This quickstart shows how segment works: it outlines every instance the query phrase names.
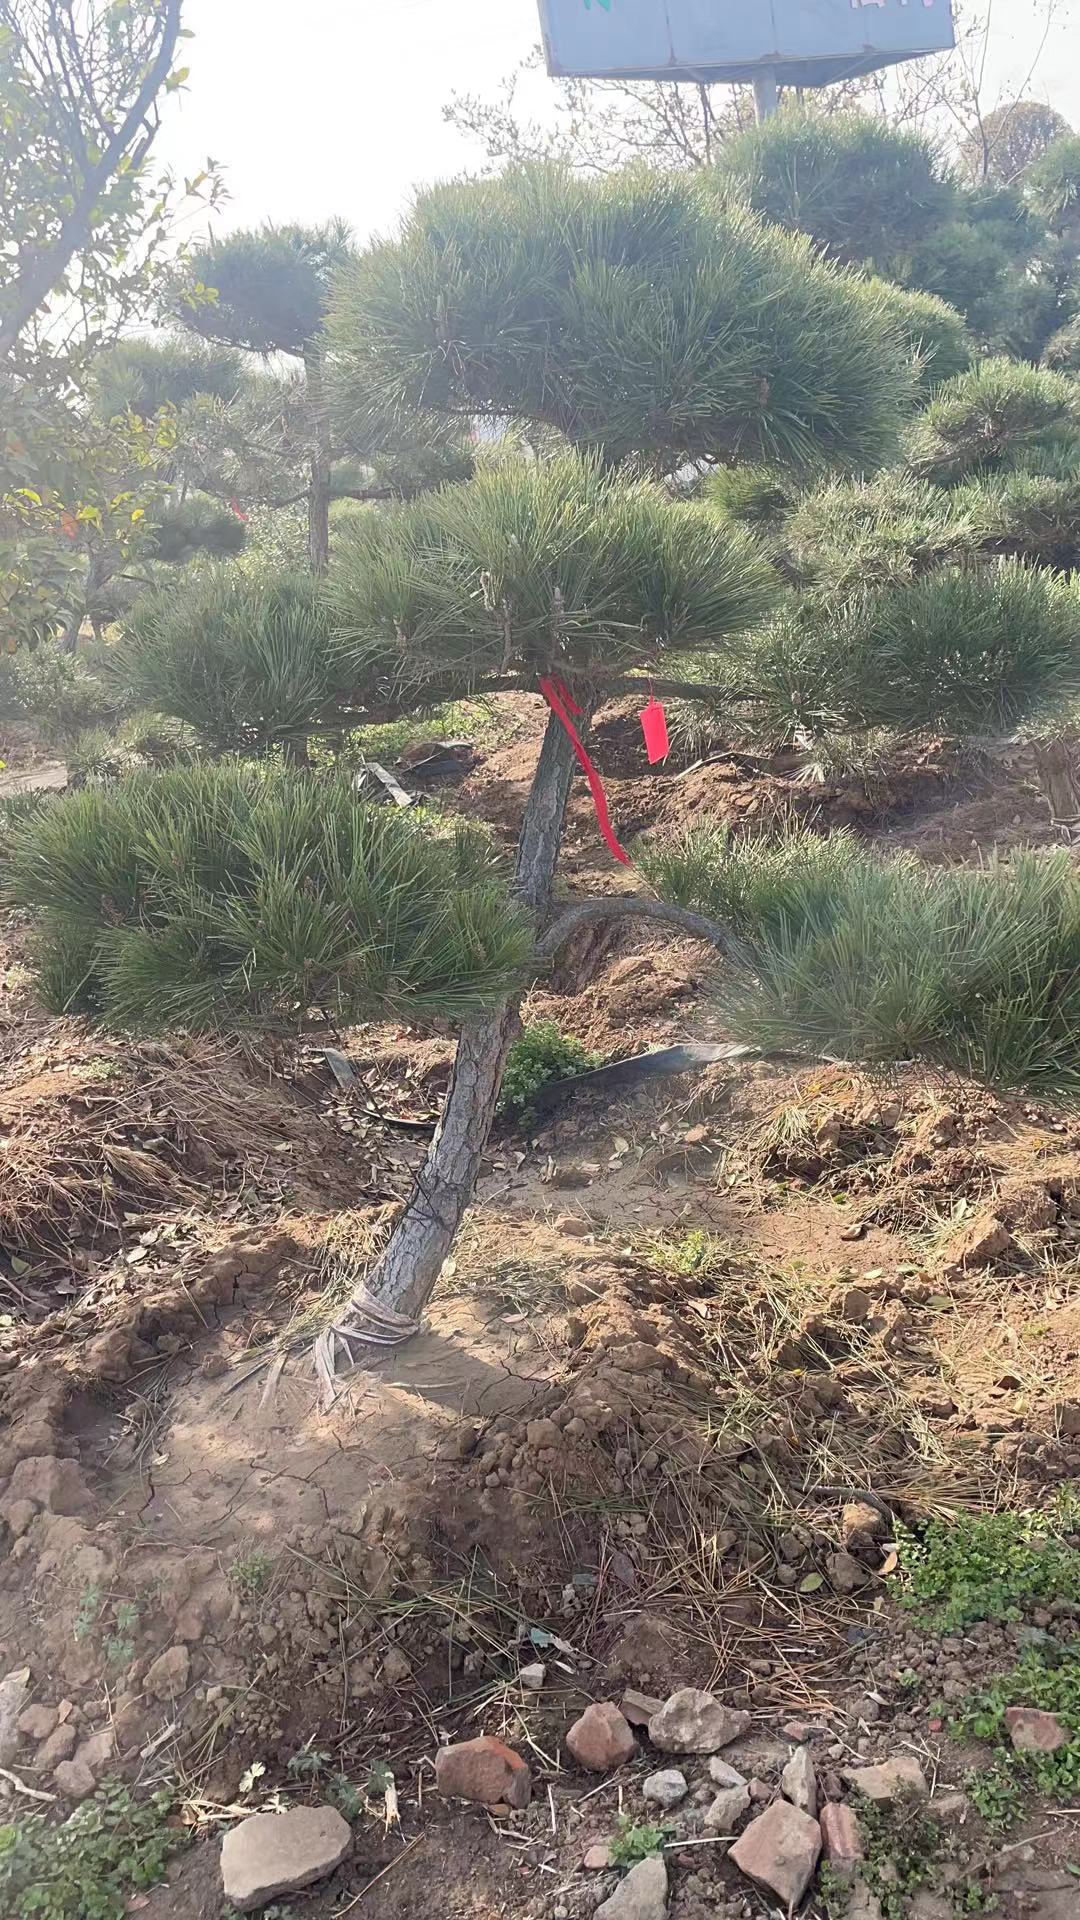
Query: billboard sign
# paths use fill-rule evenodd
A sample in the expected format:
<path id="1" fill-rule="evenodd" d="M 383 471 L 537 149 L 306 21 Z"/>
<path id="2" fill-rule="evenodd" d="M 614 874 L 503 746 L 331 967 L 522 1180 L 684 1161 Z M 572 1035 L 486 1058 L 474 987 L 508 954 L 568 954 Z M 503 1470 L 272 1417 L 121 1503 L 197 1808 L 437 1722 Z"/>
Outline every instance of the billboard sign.
<path id="1" fill-rule="evenodd" d="M 539 0 L 547 70 L 555 76 L 706 81 L 748 81 L 768 70 L 783 85 L 823 85 L 923 54 L 950 49 L 954 45 L 951 0 Z"/>

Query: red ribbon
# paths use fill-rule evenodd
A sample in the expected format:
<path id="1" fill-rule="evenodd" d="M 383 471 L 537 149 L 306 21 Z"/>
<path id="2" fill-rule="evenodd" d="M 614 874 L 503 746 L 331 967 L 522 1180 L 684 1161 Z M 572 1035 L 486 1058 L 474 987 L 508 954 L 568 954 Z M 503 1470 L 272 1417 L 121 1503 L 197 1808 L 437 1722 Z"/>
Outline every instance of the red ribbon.
<path id="1" fill-rule="evenodd" d="M 539 682 L 540 689 L 550 709 L 564 729 L 588 781 L 601 834 L 614 858 L 622 864 L 632 864 L 628 855 L 620 844 L 613 830 L 602 780 L 582 743 L 570 715 L 581 715 L 583 709 L 574 701 L 564 682 L 552 677 L 542 677 Z"/>

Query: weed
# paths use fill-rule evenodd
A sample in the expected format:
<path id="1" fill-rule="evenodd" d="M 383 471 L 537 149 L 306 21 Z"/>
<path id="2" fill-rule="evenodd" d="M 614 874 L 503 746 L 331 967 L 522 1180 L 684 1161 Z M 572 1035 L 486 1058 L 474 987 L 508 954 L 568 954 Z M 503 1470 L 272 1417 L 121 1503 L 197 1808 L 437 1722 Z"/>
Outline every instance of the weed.
<path id="1" fill-rule="evenodd" d="M 244 1599 L 249 1599 L 265 1590 L 273 1569 L 273 1561 L 267 1553 L 260 1549 L 253 1549 L 238 1557 L 230 1568 L 228 1578 L 235 1591 Z"/>
<path id="2" fill-rule="evenodd" d="M 167 1791 L 156 1792 L 148 1799 L 136 1800 L 125 1786 L 109 1784 L 80 1806 L 65 1824 L 53 1827 L 38 1819 L 0 1827 L 0 1910 L 12 1920 L 121 1920 L 128 1911 L 129 1896 L 158 1882 L 170 1857 L 187 1843 L 187 1833 L 166 1823 L 174 1801 Z"/>
<path id="3" fill-rule="evenodd" d="M 320 1777 L 330 1765 L 331 1756 L 327 1752 L 312 1748 L 304 1748 L 289 1759 L 286 1770 L 289 1776 L 295 1779 Z"/>
<path id="4" fill-rule="evenodd" d="M 991 1829 L 1004 1832 L 1015 1824 L 1021 1810 L 1024 1796 L 1022 1786 L 1006 1759 L 985 1767 L 970 1770 L 965 1777 L 965 1790 L 972 1805 Z"/>
<path id="5" fill-rule="evenodd" d="M 707 1280 L 715 1277 L 726 1268 L 730 1259 L 730 1250 L 724 1241 L 703 1229 L 691 1228 L 681 1234 L 657 1233 L 648 1237 L 641 1247 L 642 1256 L 649 1266 L 662 1273 L 678 1277 Z"/>
<path id="6" fill-rule="evenodd" d="M 81 1641 L 89 1637 L 100 1616 L 104 1597 L 102 1587 L 93 1582 L 82 1589 L 76 1607 L 73 1620 L 73 1634 L 76 1641 Z"/>
<path id="7" fill-rule="evenodd" d="M 616 1833 L 609 1843 L 609 1852 L 613 1865 L 622 1868 L 628 1868 L 653 1855 L 661 1852 L 670 1828 L 647 1822 L 636 1822 L 629 1816 L 624 1814 L 619 1816 Z"/>
<path id="8" fill-rule="evenodd" d="M 865 1859 L 861 1874 L 879 1902 L 884 1920 L 903 1920 L 908 1911 L 908 1897 L 921 1889 L 931 1887 L 939 1879 L 944 1835 L 940 1824 L 915 1796 L 906 1796 L 888 1807 L 861 1800 L 858 1812 Z"/>
<path id="9" fill-rule="evenodd" d="M 1004 1751 L 996 1766 L 1001 1779 L 988 1783 L 983 1793 L 993 1802 L 999 1795 L 1004 1802 L 1004 1777 L 1011 1776 L 1015 1798 L 1020 1796 L 1026 1783 L 1052 1799 L 1074 1801 L 1080 1789 L 1080 1639 L 1063 1646 L 1030 1647 L 1015 1667 L 969 1697 L 950 1728 L 960 1737 L 971 1736 L 994 1743 Z M 1005 1718 L 1008 1709 L 1019 1704 L 1055 1714 L 1070 1737 L 1053 1752 L 1014 1751 L 1009 1741 Z"/>
<path id="10" fill-rule="evenodd" d="M 363 1797 L 348 1776 L 340 1772 L 336 1772 L 329 1776 L 327 1783 L 327 1791 L 330 1798 L 347 1821 L 351 1823 L 355 1821 L 363 1807 Z"/>
<path id="11" fill-rule="evenodd" d="M 537 1096 L 546 1085 L 598 1065 L 601 1056 L 591 1053 L 577 1039 L 563 1033 L 554 1020 L 544 1020 L 528 1024 L 509 1049 L 498 1108 L 503 1117 L 519 1122 L 530 1119 L 534 1111 Z"/>
<path id="12" fill-rule="evenodd" d="M 1018 1621 L 1030 1607 L 1059 1599 L 1080 1601 L 1080 1552 L 1059 1536 L 1055 1516 L 1008 1511 L 996 1514 L 966 1516 L 953 1522 L 931 1520 L 918 1538 L 909 1534 L 901 1535 L 901 1558 L 908 1578 L 902 1604 L 919 1613 L 927 1625 L 946 1634 L 979 1620 Z"/>

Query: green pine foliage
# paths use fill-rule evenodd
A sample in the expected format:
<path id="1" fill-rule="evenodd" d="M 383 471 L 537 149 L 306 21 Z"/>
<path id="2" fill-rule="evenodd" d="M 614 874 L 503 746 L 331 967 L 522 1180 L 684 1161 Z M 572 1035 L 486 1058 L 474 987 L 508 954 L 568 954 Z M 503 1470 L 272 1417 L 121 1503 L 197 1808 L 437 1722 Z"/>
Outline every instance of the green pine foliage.
<path id="1" fill-rule="evenodd" d="M 1025 180 L 1025 190 L 1029 203 L 1054 231 L 1080 228 L 1080 135 L 1070 133 L 1057 140 L 1031 166 Z"/>
<path id="2" fill-rule="evenodd" d="M 155 509 L 151 551 L 154 559 L 171 565 L 186 564 L 199 552 L 222 558 L 240 553 L 246 542 L 246 524 L 233 511 L 208 495 L 190 491 L 185 497 L 168 499 Z"/>
<path id="3" fill-rule="evenodd" d="M 284 352 L 301 358 L 322 331 L 331 282 L 352 252 L 348 228 L 337 220 L 318 227 L 268 225 L 259 230 L 234 233 L 185 255 L 182 280 L 174 292 L 178 320 L 211 340 L 261 354 Z"/>
<path id="4" fill-rule="evenodd" d="M 720 1010 L 731 1031 L 747 1042 L 822 1057 L 845 1058 L 883 1066 L 913 1058 L 984 1080 L 992 1086 L 1071 1104 L 1080 1103 L 1080 877 L 1066 849 L 1050 855 L 1026 854 L 978 868 L 928 868 L 914 859 L 883 863 L 845 833 L 822 840 L 799 834 L 772 844 L 709 830 L 646 849 L 641 862 L 661 895 L 725 923 L 752 948 L 753 965 L 723 975 L 717 989 Z"/>
<path id="5" fill-rule="evenodd" d="M 787 108 L 772 120 L 746 129 L 724 143 L 717 169 L 717 178 L 725 190 L 745 198 L 755 211 L 774 224 L 809 235 L 835 258 L 847 262 L 874 261 L 884 268 L 899 251 L 917 246 L 929 226 L 938 223 L 953 209 L 958 195 L 929 139 L 891 127 L 882 120 L 859 115 L 834 116 Z"/>
<path id="6" fill-rule="evenodd" d="M 973 473 L 990 471 L 1080 439 L 1080 384 L 1066 374 L 1002 358 L 985 360 L 942 386 L 909 431 L 906 460 L 916 474 L 947 486 Z"/>
<path id="7" fill-rule="evenodd" d="M 543 674 L 600 675 L 659 665 L 666 655 L 702 652 L 753 625 L 775 602 L 780 587 L 772 568 L 749 536 L 697 503 L 673 500 L 661 486 L 606 467 L 595 458 L 570 453 L 547 461 L 514 459 L 480 472 L 468 485 L 448 487 L 388 513 L 366 516 L 340 535 L 327 588 L 339 635 L 360 663 L 363 675 L 387 696 L 414 705 L 507 683 L 533 688 Z"/>
<path id="8" fill-rule="evenodd" d="M 88 787 L 57 802 L 13 837 L 7 868 L 7 898 L 45 919 L 38 939 L 59 953 L 45 984 L 51 1004 L 99 1009 L 110 1024 L 139 1029 L 207 1029 L 251 1022 L 300 1023 L 316 1007 L 338 1019 L 464 1017 L 495 1001 L 521 977 L 531 949 L 530 924 L 508 899 L 504 878 L 484 835 L 463 826 L 454 831 L 385 808 L 360 806 L 348 778 L 319 778 L 230 762 L 131 776 L 109 787 Z"/>
<path id="9" fill-rule="evenodd" d="M 1047 343 L 1042 356 L 1043 365 L 1053 370 L 1074 374 L 1080 373 L 1080 313 L 1076 313 L 1057 330 Z"/>
<path id="10" fill-rule="evenodd" d="M 893 587 L 858 595 L 847 604 L 837 624 L 836 648 L 845 668 L 844 696 L 854 718 L 868 725 L 895 725 L 918 729 L 940 727 L 967 734 L 998 734 L 1072 704 L 1080 694 L 1080 593 L 1076 582 L 1014 558 L 999 563 L 934 571 Z"/>
<path id="11" fill-rule="evenodd" d="M 917 370 L 921 394 L 928 397 L 945 381 L 966 370 L 974 359 L 975 345 L 962 314 L 945 299 L 932 292 L 902 287 L 889 280 L 876 277 L 869 283 L 881 296 Z"/>
<path id="12" fill-rule="evenodd" d="M 868 480 L 844 480 L 804 493 L 791 510 L 783 530 L 783 546 L 788 566 L 797 585 L 841 595 L 870 584 L 904 582 L 940 563 L 979 550 L 981 524 L 972 515 L 962 495 L 947 493 L 931 482 L 895 468 Z"/>
<path id="13" fill-rule="evenodd" d="M 132 704 L 190 724 L 201 741 L 219 752 L 259 752 L 292 738 L 322 719 L 335 719 L 357 679 L 356 659 L 335 631 L 325 596 L 309 574 L 264 568 L 257 572 L 220 566 L 193 573 L 139 600 L 113 656 L 113 674 Z"/>
<path id="14" fill-rule="evenodd" d="M 130 411 L 147 420 L 168 406 L 178 409 L 202 395 L 227 403 L 237 394 L 244 382 L 242 355 L 228 348 L 175 334 L 158 339 L 122 340 L 104 351 L 92 361 L 94 396 L 99 413 L 106 419 Z"/>
<path id="15" fill-rule="evenodd" d="M 724 209 L 713 186 L 692 176 L 633 169 L 595 179 L 550 165 L 437 187 L 419 196 L 400 239 L 370 249 L 341 273 L 328 321 L 328 341 L 345 385 L 411 412 L 508 418 L 553 427 L 578 445 L 602 446 L 610 459 L 638 455 L 666 473 L 690 458 L 712 461 L 741 457 L 784 465 L 874 466 L 886 455 L 913 384 L 908 352 L 880 291 L 816 260 L 809 240 L 764 228 L 746 213 Z"/>

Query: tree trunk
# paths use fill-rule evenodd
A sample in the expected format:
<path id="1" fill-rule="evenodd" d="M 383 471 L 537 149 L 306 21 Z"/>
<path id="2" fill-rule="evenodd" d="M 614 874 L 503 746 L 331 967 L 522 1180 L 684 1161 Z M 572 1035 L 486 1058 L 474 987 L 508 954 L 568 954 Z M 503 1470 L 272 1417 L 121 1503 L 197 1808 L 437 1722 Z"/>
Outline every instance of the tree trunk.
<path id="1" fill-rule="evenodd" d="M 1037 777 L 1048 807 L 1051 823 L 1069 844 L 1080 838 L 1080 783 L 1071 745 L 1066 739 L 1057 738 L 1035 743 L 1034 761 Z"/>
<path id="2" fill-rule="evenodd" d="M 312 428 L 313 442 L 310 464 L 310 483 L 308 493 L 308 542 L 310 567 L 315 574 L 325 574 L 329 563 L 330 464 L 328 455 L 323 378 L 323 356 L 321 346 L 313 342 L 304 353 L 309 410 Z"/>
<path id="3" fill-rule="evenodd" d="M 323 1384 L 324 1402 L 332 1396 L 337 1356 L 354 1359 L 353 1344 L 392 1345 L 414 1331 L 471 1202 L 497 1103 L 507 1052 L 520 1027 L 518 994 L 491 1013 L 467 1024 L 460 1037 L 450 1084 L 438 1126 L 414 1190 L 386 1246 L 342 1317 L 323 1334 L 316 1347 L 316 1367 Z M 573 751 L 560 723 L 551 715 L 520 827 L 514 890 L 539 921 L 547 907 L 556 866 L 574 762 Z"/>

